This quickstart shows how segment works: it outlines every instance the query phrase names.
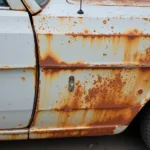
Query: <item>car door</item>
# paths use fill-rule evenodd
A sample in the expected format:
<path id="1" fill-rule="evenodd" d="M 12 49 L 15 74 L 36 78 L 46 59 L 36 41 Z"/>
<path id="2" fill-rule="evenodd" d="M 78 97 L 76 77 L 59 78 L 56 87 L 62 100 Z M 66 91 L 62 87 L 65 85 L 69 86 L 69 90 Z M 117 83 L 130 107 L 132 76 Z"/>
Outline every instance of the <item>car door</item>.
<path id="1" fill-rule="evenodd" d="M 36 79 L 36 58 L 35 49 L 34 36 L 29 16 L 27 12 L 20 10 L 25 10 L 25 8 L 20 1 L 16 1 L 8 0 L 6 3 L 6 0 L 0 0 L 0 130 L 5 129 L 16 129 L 23 128 L 27 127 L 30 123 L 32 116 L 34 101 L 35 97 Z"/>
<path id="2" fill-rule="evenodd" d="M 140 0 L 136 0 L 136 6 L 130 3 L 130 7 L 118 6 L 119 4 L 124 5 L 122 0 L 115 1 L 117 6 L 104 6 L 104 0 L 101 5 L 101 0 L 93 2 L 89 0 L 83 1 L 83 14 L 77 14 L 80 7 L 79 0 L 51 0 L 39 13 L 31 11 L 31 5 L 32 0 L 23 0 L 26 6 L 32 14 L 33 24 L 35 29 L 38 49 L 40 76 L 40 81 L 38 95 L 38 99 L 35 116 L 30 129 L 29 138 L 36 138 L 58 137 L 77 136 L 83 136 L 116 134 L 124 131 L 139 111 L 147 102 L 150 98 L 150 54 L 149 56 L 150 48 L 150 14 L 149 7 L 141 7 L 150 5 L 150 0 L 144 1 L 141 6 Z M 97 6 L 95 2 L 99 2 Z"/>

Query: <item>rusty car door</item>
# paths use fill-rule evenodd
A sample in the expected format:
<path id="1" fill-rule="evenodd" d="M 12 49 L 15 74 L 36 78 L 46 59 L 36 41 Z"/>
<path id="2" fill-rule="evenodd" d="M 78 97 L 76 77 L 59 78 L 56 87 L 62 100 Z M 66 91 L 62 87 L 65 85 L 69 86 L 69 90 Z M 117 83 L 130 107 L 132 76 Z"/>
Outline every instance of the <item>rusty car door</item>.
<path id="1" fill-rule="evenodd" d="M 9 5 L 6 6 L 6 0 L 1 0 L 0 3 L 1 4 L 0 9 L 0 130 L 5 129 L 20 129 L 24 128 L 28 126 L 31 120 L 32 116 L 34 102 L 36 81 L 36 65 L 35 50 L 34 37 L 30 20 L 28 13 L 24 11 L 15 10 L 11 10 Z M 18 1 L 13 2 L 11 1 L 12 8 L 19 9 L 25 9 L 23 5 Z M 4 137 L 0 137 L 0 138 L 4 139 Z M 28 133 L 28 131 L 25 132 Z M 23 132 L 25 131 L 20 131 Z"/>
<path id="2" fill-rule="evenodd" d="M 137 7 L 131 5 L 130 7 L 110 6 L 104 6 L 92 4 L 83 5 L 84 14 L 78 14 L 79 7 L 79 3 L 73 3 L 73 0 L 68 1 L 64 0 L 51 0 L 43 9 L 40 13 L 36 14 L 32 17 L 37 39 L 39 62 L 40 82 L 39 86 L 37 106 L 34 118 L 30 130 L 30 138 L 64 137 L 71 136 L 99 135 L 116 134 L 124 131 L 133 119 L 150 98 L 150 48 L 150 12 L 148 7 L 138 7 L 143 5 L 138 4 Z M 145 1 L 145 5 L 150 1 Z"/>

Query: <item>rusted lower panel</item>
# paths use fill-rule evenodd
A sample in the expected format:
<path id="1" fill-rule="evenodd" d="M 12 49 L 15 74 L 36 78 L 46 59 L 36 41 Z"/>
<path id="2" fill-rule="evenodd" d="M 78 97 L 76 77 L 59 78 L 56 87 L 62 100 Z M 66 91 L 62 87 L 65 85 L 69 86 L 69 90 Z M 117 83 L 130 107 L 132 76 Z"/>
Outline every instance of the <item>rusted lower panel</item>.
<path id="1" fill-rule="evenodd" d="M 24 140 L 28 139 L 28 129 L 22 129 L 20 130 L 4 130 L 6 131 L 1 130 L 0 133 L 0 140 Z"/>
<path id="2" fill-rule="evenodd" d="M 121 68 L 116 69 L 114 68 L 110 69 L 60 69 L 41 69 L 39 97 L 38 101 L 38 105 L 33 123 L 31 129 L 30 138 L 62 137 L 69 136 L 83 136 L 114 134 L 118 133 L 124 130 L 123 126 L 128 126 L 132 120 L 137 114 L 143 106 L 150 98 L 150 82 L 149 78 L 150 74 L 150 68 L 134 69 L 126 69 Z M 75 88 L 73 92 L 68 92 L 68 81 L 70 76 L 75 76 Z M 119 131 L 118 126 L 122 128 Z M 83 129 L 80 131 L 81 127 Z"/>
<path id="3" fill-rule="evenodd" d="M 85 34 L 78 35 L 74 35 L 73 32 L 71 36 L 71 34 L 65 35 L 51 35 L 47 34 L 43 35 L 38 35 L 38 41 L 40 57 L 40 66 L 43 67 L 99 67 L 124 66 L 130 67 L 131 66 L 150 66 L 150 37 L 148 36 L 138 36 L 132 35 L 128 36 L 124 35 L 113 35 L 109 36 L 99 35 L 83 35 Z"/>
<path id="4" fill-rule="evenodd" d="M 100 5 L 112 5 L 119 6 L 117 5 L 122 6 L 150 6 L 150 0 L 83 0 L 84 5 L 85 4 Z M 80 0 L 66 0 L 70 3 L 75 4 L 79 4 Z"/>
<path id="5" fill-rule="evenodd" d="M 126 130 L 126 126 L 121 127 L 117 126 L 119 127 L 113 126 L 104 126 L 100 128 L 97 126 L 93 127 L 88 127 L 72 128 L 65 129 L 63 128 L 53 128 L 55 129 L 45 128 L 38 129 L 34 128 L 36 129 L 31 129 L 30 132 L 31 133 L 29 138 L 31 139 L 35 139 L 52 138 L 60 138 L 69 137 L 86 136 L 94 136 L 107 135 L 111 135 L 115 133 L 117 133 L 115 134 L 122 132 L 125 128 Z"/>
<path id="6" fill-rule="evenodd" d="M 96 126 L 100 128 L 103 126 L 117 126 L 117 125 L 121 126 L 128 125 L 136 114 L 137 114 L 141 107 L 139 106 L 135 106 L 131 107 L 120 108 L 106 109 L 90 109 L 76 110 L 72 110 L 66 111 L 68 110 L 62 110 L 40 111 L 36 113 L 36 117 L 32 125 L 36 127 L 37 128 L 62 128 L 66 129 L 70 128 L 74 128 L 74 130 L 79 127 L 91 127 L 91 128 Z"/>

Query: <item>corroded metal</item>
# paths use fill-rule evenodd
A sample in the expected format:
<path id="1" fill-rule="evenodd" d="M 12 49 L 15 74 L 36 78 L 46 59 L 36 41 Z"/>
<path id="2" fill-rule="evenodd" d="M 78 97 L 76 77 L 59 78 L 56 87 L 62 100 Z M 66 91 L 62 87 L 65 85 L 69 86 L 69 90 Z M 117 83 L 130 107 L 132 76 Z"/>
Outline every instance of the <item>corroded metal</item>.
<path id="1" fill-rule="evenodd" d="M 77 10 L 79 9 L 79 5 L 73 5 L 63 0 L 59 3 L 55 0 L 51 0 L 47 6 L 43 10 L 40 14 L 33 16 L 33 20 L 37 38 L 40 70 L 40 82 L 38 96 L 38 102 L 33 122 L 30 131 L 30 138 L 49 138 L 56 137 L 79 136 L 106 135 L 119 133 L 125 130 L 126 128 L 141 109 L 150 99 L 150 82 L 149 78 L 150 74 L 150 27 L 150 14 L 148 7 L 127 7 L 95 6 L 84 5 L 84 15 L 77 14 Z M 72 92 L 68 91 L 68 81 L 70 76 L 75 77 L 74 89 Z"/>

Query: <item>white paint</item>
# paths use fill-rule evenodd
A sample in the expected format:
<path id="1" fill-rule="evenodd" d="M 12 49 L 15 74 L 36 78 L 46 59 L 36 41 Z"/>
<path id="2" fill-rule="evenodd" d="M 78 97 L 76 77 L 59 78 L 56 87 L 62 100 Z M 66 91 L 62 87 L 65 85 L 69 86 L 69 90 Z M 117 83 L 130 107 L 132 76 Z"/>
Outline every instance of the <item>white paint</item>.
<path id="1" fill-rule="evenodd" d="M 25 5 L 28 9 L 29 11 L 32 15 L 37 13 L 41 11 L 42 9 L 40 6 L 40 4 L 39 6 L 35 0 L 23 0 L 23 1 Z"/>
<path id="2" fill-rule="evenodd" d="M 63 62 L 67 63 L 71 65 L 79 62 L 85 65 L 91 66 L 96 65 L 119 65 L 125 67 L 133 67 L 141 65 L 149 68 L 150 64 L 148 63 L 139 64 L 139 60 L 144 58 L 146 55 L 146 51 L 150 46 L 150 37 L 140 37 L 136 40 L 127 39 L 129 38 L 126 36 L 131 36 L 150 35 L 150 18 L 150 14 L 149 7 L 133 7 L 105 6 L 85 5 L 84 10 L 85 14 L 81 15 L 77 14 L 79 7 L 78 5 L 73 5 L 68 3 L 64 0 L 61 1 L 57 0 L 51 0 L 41 13 L 33 17 L 35 29 L 37 34 L 39 43 L 40 57 L 43 59 L 46 53 L 52 54 L 54 58 L 58 60 L 58 63 Z M 127 51 L 130 51 L 128 59 L 125 60 L 126 55 Z M 47 34 L 52 35 L 49 40 L 46 36 Z M 45 67 L 51 67 L 48 63 L 47 65 L 42 65 Z M 79 35 L 76 37 L 71 37 L 72 33 L 74 35 Z M 88 38 L 83 38 L 84 34 Z M 93 40 L 90 36 L 94 36 Z M 112 35 L 108 37 L 105 35 Z M 121 35 L 119 36 L 114 36 L 113 35 Z M 137 57 L 134 56 L 138 53 Z"/>
<path id="3" fill-rule="evenodd" d="M 7 0 L 8 3 L 11 8 L 11 9 L 15 10 L 26 11 L 26 9 L 22 3 L 21 0 Z"/>
<path id="4" fill-rule="evenodd" d="M 4 129 L 21 128 L 27 127 L 31 118 L 32 113 L 35 93 L 35 67 L 36 63 L 35 56 L 35 49 L 33 32 L 28 14 L 26 12 L 7 10 L 0 10 L 0 21 L 1 19 L 0 28 L 0 129 Z"/>

